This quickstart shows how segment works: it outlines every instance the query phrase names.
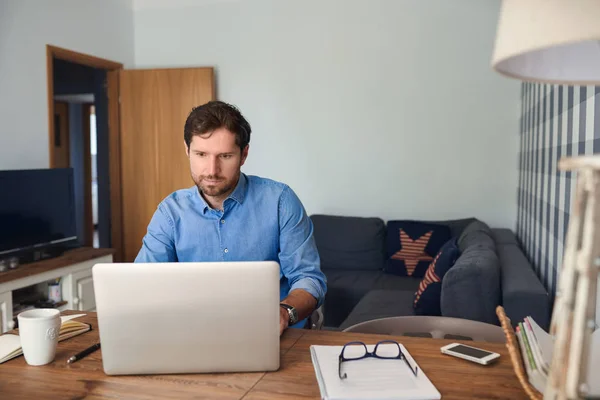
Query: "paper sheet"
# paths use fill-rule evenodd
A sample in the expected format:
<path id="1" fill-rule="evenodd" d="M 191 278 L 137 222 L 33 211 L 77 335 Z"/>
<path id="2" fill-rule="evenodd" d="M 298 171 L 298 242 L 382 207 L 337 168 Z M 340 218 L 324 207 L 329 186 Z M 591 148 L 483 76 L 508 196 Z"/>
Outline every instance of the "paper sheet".
<path id="1" fill-rule="evenodd" d="M 597 329 L 592 336 L 592 342 L 590 356 L 590 363 L 588 369 L 588 375 L 587 380 L 591 397 L 600 397 L 600 380 L 596 378 L 600 369 L 600 329 Z M 543 358 L 548 365 L 551 365 L 554 340 L 552 336 L 541 328 L 532 318 L 528 318 L 530 322 Z"/>
<path id="2" fill-rule="evenodd" d="M 374 399 L 387 400 L 398 399 L 433 400 L 442 398 L 440 394 L 426 376 L 423 371 L 419 369 L 416 377 L 403 360 L 387 360 L 370 358 L 354 361 L 342 362 L 342 372 L 347 374 L 347 379 L 340 379 L 338 371 L 338 358 L 343 346 L 311 346 L 311 352 L 323 398 L 335 400 L 340 399 Z M 402 350 L 412 367 L 418 366 L 403 346 Z M 367 347 L 371 352 L 374 346 L 372 345 Z"/>
<path id="3" fill-rule="evenodd" d="M 5 334 L 0 337 L 0 364 L 14 357 L 13 353 L 18 352 L 21 348 L 20 339 L 18 335 L 10 334 Z"/>
<path id="4" fill-rule="evenodd" d="M 83 313 L 84 314 L 76 314 L 65 316 L 61 316 L 61 324 L 63 324 L 68 321 L 82 316 L 83 316 L 87 315 Z"/>

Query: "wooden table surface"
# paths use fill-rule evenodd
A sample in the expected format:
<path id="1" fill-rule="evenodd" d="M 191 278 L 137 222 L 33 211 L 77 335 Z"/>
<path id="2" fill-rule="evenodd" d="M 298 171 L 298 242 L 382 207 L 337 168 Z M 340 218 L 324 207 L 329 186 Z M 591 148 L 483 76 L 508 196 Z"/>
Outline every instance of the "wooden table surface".
<path id="1" fill-rule="evenodd" d="M 258 373 L 204 374 L 129 376 L 107 376 L 102 370 L 101 349 L 70 366 L 66 362 L 68 358 L 98 341 L 97 319 L 95 313 L 89 313 L 80 321 L 91 323 L 93 328 L 90 332 L 59 342 L 55 361 L 49 365 L 36 367 L 28 366 L 22 356 L 0 365 L 0 398 L 9 399 L 208 399 L 318 399 L 320 394 L 309 352 L 310 344 L 329 345 L 342 345 L 350 341 L 359 340 L 369 344 L 385 339 L 391 336 L 335 332 L 288 329 L 281 338 L 281 367 L 277 372 Z M 408 337 L 392 337 L 404 345 L 441 394 L 443 399 L 528 399 L 514 374 L 505 344 L 479 343 L 481 347 L 501 354 L 500 360 L 493 365 L 484 366 L 441 354 L 440 347 L 453 341 Z"/>

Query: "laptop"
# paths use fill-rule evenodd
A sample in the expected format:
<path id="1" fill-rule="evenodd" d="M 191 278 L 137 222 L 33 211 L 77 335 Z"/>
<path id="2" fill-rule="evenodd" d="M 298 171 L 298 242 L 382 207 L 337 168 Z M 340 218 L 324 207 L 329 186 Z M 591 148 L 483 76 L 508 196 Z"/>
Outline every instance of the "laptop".
<path id="1" fill-rule="evenodd" d="M 194 373 L 273 371 L 279 368 L 280 356 L 279 317 L 280 285 L 280 269 L 277 261 L 261 262 L 146 263 L 98 263 L 92 268 L 104 372 L 109 375 Z"/>

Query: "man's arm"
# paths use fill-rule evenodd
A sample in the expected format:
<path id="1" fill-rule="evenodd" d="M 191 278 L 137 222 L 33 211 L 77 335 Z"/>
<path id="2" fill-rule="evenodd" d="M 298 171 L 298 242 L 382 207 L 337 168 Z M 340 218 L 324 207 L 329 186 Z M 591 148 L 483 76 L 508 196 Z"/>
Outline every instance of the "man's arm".
<path id="1" fill-rule="evenodd" d="M 301 321 L 308 317 L 314 310 L 322 304 L 326 291 L 326 279 L 320 268 L 320 260 L 313 235 L 313 225 L 296 194 L 287 186 L 281 197 L 279 207 L 280 237 L 280 249 L 279 258 L 283 274 L 288 280 L 290 287 L 290 294 L 281 302 L 293 306 L 298 311 L 298 320 Z M 280 327 L 282 331 L 286 328 L 289 318 L 286 310 L 282 308 Z"/>
<path id="2" fill-rule="evenodd" d="M 165 212 L 160 204 L 148 226 L 147 234 L 144 237 L 142 247 L 137 256 L 134 262 L 170 262 L 177 261 L 174 242 L 174 227 L 173 222 Z"/>
<path id="3" fill-rule="evenodd" d="M 298 311 L 298 320 L 301 321 L 309 317 L 316 308 L 317 304 L 317 301 L 313 295 L 302 289 L 296 289 L 291 291 L 287 297 L 280 302 L 292 306 Z M 286 309 L 280 306 L 280 335 L 289 325 L 289 315 Z"/>

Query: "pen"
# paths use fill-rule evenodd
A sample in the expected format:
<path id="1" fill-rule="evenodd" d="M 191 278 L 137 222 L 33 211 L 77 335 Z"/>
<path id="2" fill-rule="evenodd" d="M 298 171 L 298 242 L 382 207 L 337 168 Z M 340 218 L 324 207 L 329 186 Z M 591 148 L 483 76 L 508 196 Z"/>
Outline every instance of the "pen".
<path id="1" fill-rule="evenodd" d="M 92 353 L 100 348 L 100 343 L 96 343 L 90 347 L 76 354 L 68 359 L 67 363 L 69 364 L 79 360 L 88 355 Z"/>

